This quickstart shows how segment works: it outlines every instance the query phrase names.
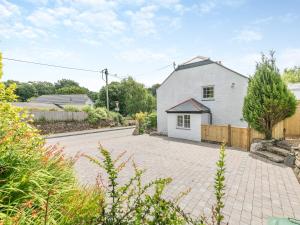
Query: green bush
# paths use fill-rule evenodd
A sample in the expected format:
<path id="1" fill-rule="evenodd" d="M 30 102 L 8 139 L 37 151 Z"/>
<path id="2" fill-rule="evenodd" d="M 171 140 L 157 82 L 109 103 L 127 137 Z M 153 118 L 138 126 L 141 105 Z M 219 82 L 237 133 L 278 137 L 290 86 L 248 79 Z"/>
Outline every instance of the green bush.
<path id="1" fill-rule="evenodd" d="M 155 112 L 153 112 L 149 114 L 146 112 L 142 112 L 135 114 L 135 120 L 136 118 L 139 134 L 148 133 L 154 130 L 156 130 L 157 126 L 157 113 Z"/>
<path id="2" fill-rule="evenodd" d="M 119 113 L 115 112 L 110 112 L 112 111 L 108 112 L 109 118 L 110 119 L 118 124 L 123 124 L 124 120 L 123 116 Z"/>
<path id="3" fill-rule="evenodd" d="M 64 106 L 64 111 L 69 112 L 79 112 L 82 110 L 77 106 L 71 105 L 68 105 Z"/>
<path id="4" fill-rule="evenodd" d="M 103 202 L 103 197 L 102 192 L 97 189 L 84 189 L 78 186 L 73 173 L 72 166 L 75 160 L 65 160 L 61 149 L 56 146 L 52 147 L 45 147 L 45 142 L 36 129 L 29 125 L 29 116 L 18 107 L 14 107 L 7 101 L 13 101 L 17 98 L 14 94 L 14 84 L 7 89 L 0 81 L 0 179 L 0 224 L 10 225 L 15 224 L 25 225 L 34 224 L 89 224 L 94 223 L 96 216 L 102 208 L 100 203 Z"/>
<path id="5" fill-rule="evenodd" d="M 124 120 L 121 114 L 116 112 L 108 111 L 106 108 L 102 107 L 98 107 L 96 108 L 88 106 L 86 106 L 81 109 L 88 114 L 88 122 L 92 124 L 98 124 L 102 121 L 106 120 L 110 120 L 113 121 L 118 124 L 123 124 L 123 120 Z"/>
<path id="6" fill-rule="evenodd" d="M 220 225 L 224 218 L 222 211 L 224 204 L 223 204 L 225 176 L 224 178 L 225 168 L 225 149 L 223 144 L 220 150 L 220 156 L 217 164 L 217 171 L 215 177 L 215 187 L 216 204 L 212 208 L 212 217 L 201 216 L 199 219 L 194 219 L 184 212 L 178 205 L 181 198 L 188 194 L 189 190 L 184 191 L 174 198 L 170 200 L 166 200 L 163 196 L 165 190 L 171 182 L 171 178 L 158 178 L 145 184 L 142 181 L 144 170 L 139 169 L 133 161 L 134 174 L 129 180 L 122 185 L 118 184 L 119 173 L 124 169 L 130 158 L 121 162 L 121 159 L 125 153 L 121 153 L 116 159 L 112 159 L 110 152 L 100 146 L 100 153 L 102 157 L 101 161 L 97 157 L 86 156 L 90 161 L 98 166 L 105 171 L 107 176 L 106 195 L 106 199 L 102 213 L 97 217 L 97 223 L 104 225 L 120 225 L 139 224 L 152 225 L 157 224 L 174 225 L 182 225 L 186 224 L 197 225 Z"/>
<path id="7" fill-rule="evenodd" d="M 147 129 L 148 130 L 152 130 L 157 129 L 157 113 L 155 112 L 153 112 L 149 114 L 146 117 L 145 121 L 145 125 Z"/>
<path id="8" fill-rule="evenodd" d="M 101 122 L 101 120 L 105 120 L 108 119 L 108 114 L 106 109 L 101 107 L 97 108 L 89 107 L 84 107 L 83 109 L 88 115 L 87 121 L 92 124 L 97 124 Z"/>

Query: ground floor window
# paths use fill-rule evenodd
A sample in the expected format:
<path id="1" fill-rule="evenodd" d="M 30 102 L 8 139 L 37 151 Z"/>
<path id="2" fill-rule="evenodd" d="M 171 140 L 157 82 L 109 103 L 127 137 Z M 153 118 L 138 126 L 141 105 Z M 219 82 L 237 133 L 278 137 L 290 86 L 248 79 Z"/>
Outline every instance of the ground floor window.
<path id="1" fill-rule="evenodd" d="M 190 115 L 178 115 L 177 118 L 177 127 L 180 128 L 190 128 Z"/>
<path id="2" fill-rule="evenodd" d="M 184 115 L 184 128 L 190 128 L 190 115 Z"/>

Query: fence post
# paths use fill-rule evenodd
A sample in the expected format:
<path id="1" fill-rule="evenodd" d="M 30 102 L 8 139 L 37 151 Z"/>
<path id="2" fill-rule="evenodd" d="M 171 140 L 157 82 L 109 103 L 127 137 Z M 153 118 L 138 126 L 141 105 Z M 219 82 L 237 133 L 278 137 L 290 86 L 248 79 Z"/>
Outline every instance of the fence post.
<path id="1" fill-rule="evenodd" d="M 231 138 L 231 126 L 229 123 L 227 129 L 228 134 L 228 138 L 227 143 L 228 147 L 231 147 L 232 143 Z"/>
<path id="2" fill-rule="evenodd" d="M 250 151 L 251 141 L 251 128 L 249 127 L 247 127 L 247 150 Z"/>

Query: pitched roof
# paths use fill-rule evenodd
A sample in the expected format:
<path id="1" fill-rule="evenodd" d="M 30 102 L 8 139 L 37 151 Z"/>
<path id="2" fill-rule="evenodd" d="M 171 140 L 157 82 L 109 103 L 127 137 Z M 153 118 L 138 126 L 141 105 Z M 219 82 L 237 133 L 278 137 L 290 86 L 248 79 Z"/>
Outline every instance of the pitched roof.
<path id="1" fill-rule="evenodd" d="M 12 105 L 23 108 L 32 109 L 45 109 L 52 110 L 50 109 L 56 110 L 60 110 L 62 109 L 57 106 L 53 104 L 43 103 L 27 102 L 13 102 Z"/>
<path id="2" fill-rule="evenodd" d="M 171 108 L 166 111 L 168 113 L 209 113 L 210 111 L 210 109 L 201 103 L 192 98 L 189 99 Z"/>
<path id="3" fill-rule="evenodd" d="M 68 104 L 84 105 L 85 104 L 89 101 L 91 101 L 91 99 L 85 94 L 75 94 L 71 95 L 43 95 L 33 99 L 30 102 L 40 103 L 61 104 L 63 105 Z"/>
<path id="4" fill-rule="evenodd" d="M 197 56 L 180 64 L 178 66 L 174 71 L 172 71 L 170 75 L 163 81 L 158 89 L 163 86 L 164 83 L 177 71 L 191 68 L 208 65 L 209 64 L 216 64 L 244 78 L 248 79 L 250 78 L 246 76 L 231 69 L 225 66 L 220 62 L 218 61 L 214 61 L 207 57 L 201 56 Z"/>
<path id="5" fill-rule="evenodd" d="M 186 61 L 179 65 L 187 65 L 188 64 L 197 62 L 206 60 L 210 59 L 207 57 L 201 56 L 197 56 L 195 57 L 190 59 Z"/>

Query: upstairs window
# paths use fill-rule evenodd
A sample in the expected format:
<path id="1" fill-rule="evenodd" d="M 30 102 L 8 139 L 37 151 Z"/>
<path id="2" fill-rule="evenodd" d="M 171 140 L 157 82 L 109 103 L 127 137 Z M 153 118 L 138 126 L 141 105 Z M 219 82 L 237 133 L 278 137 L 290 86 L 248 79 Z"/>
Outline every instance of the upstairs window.
<path id="1" fill-rule="evenodd" d="M 205 100 L 213 100 L 214 98 L 214 86 L 206 86 L 202 88 L 202 99 Z"/>

